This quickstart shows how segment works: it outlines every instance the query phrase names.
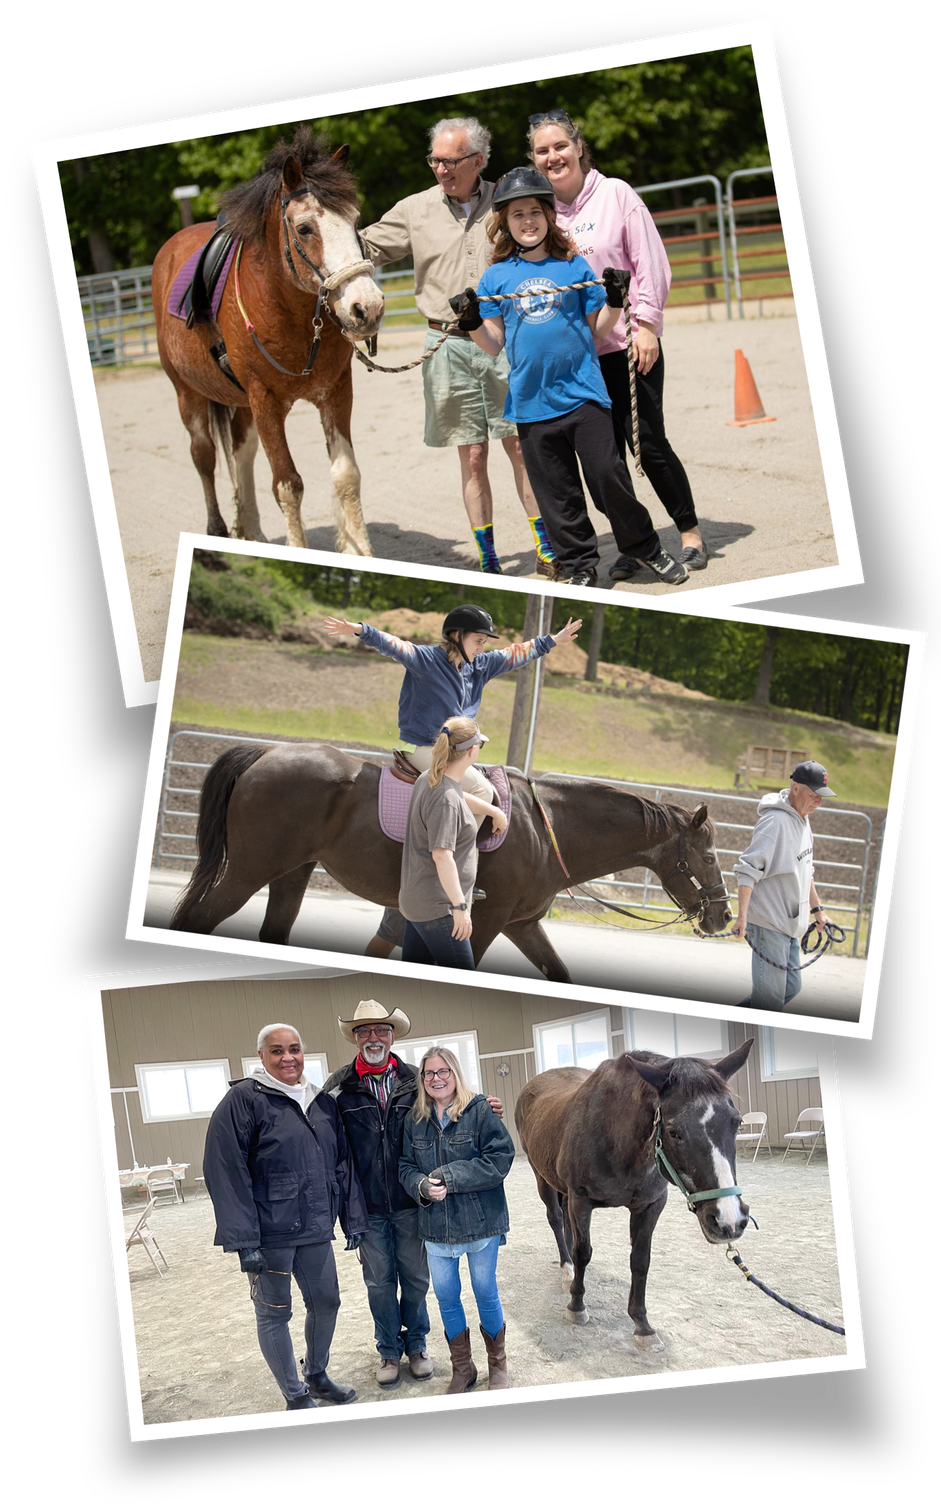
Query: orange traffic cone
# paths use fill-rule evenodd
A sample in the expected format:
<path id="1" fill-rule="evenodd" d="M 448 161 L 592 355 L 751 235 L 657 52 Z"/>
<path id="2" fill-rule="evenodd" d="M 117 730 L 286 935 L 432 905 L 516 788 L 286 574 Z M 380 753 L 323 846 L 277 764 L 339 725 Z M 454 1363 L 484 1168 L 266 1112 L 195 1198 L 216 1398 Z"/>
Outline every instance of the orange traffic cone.
<path id="1" fill-rule="evenodd" d="M 728 426 L 741 427 L 753 424 L 775 422 L 776 417 L 766 415 L 748 361 L 740 349 L 735 349 L 735 380 L 734 389 L 735 419 L 726 422 Z"/>

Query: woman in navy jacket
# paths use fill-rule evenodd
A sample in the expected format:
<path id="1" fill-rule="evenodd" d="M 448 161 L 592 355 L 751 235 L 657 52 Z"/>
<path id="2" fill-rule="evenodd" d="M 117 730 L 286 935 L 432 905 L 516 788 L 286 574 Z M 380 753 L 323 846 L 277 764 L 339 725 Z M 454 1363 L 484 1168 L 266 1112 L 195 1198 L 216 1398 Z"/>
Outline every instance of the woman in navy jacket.
<path id="1" fill-rule="evenodd" d="M 226 1252 L 238 1252 L 242 1270 L 249 1274 L 260 1348 L 290 1409 L 312 1408 L 320 1398 L 339 1404 L 355 1400 L 355 1392 L 332 1381 L 326 1371 L 340 1301 L 333 1247 L 335 1221 L 339 1218 L 349 1248 L 355 1248 L 369 1225 L 364 1200 L 334 1100 L 319 1093 L 304 1075 L 303 1045 L 293 1026 L 272 1023 L 261 1030 L 257 1044 L 263 1067 L 250 1078 L 236 1081 L 215 1110 L 208 1129 L 203 1168 L 217 1222 L 215 1241 Z M 298 1376 L 290 1334 L 292 1273 L 298 1282 L 306 1306 L 304 1380 Z"/>
<path id="2" fill-rule="evenodd" d="M 452 1378 L 446 1393 L 462 1393 L 475 1385 L 478 1373 L 471 1355 L 470 1334 L 461 1300 L 460 1260 L 465 1254 L 488 1356 L 490 1389 L 508 1387 L 504 1318 L 496 1281 L 497 1258 L 510 1224 L 503 1186 L 515 1155 L 512 1136 L 484 1098 L 467 1087 L 457 1058 L 447 1049 L 433 1046 L 424 1054 L 419 1071 L 419 1088 L 413 1112 L 406 1121 L 398 1175 L 409 1194 L 420 1203 L 419 1228 L 425 1244 L 431 1277 L 451 1354 Z"/>

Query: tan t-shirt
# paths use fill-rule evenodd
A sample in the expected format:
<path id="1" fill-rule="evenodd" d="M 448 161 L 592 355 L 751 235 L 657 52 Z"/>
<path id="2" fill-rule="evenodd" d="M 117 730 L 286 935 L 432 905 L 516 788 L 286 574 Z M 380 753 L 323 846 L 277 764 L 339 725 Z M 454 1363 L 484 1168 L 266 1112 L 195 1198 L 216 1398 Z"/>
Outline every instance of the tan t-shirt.
<path id="1" fill-rule="evenodd" d="M 455 317 L 448 301 L 469 286 L 475 289 L 492 256 L 492 247 L 486 233 L 491 211 L 493 184 L 479 180 L 479 194 L 466 217 L 458 203 L 449 199 L 438 185 L 399 201 L 377 222 L 359 232 L 368 255 L 378 267 L 411 254 L 414 262 L 416 305 L 425 319 L 450 321 Z"/>
<path id="2" fill-rule="evenodd" d="M 427 771 L 416 781 L 410 805 L 403 855 L 399 902 L 399 910 L 408 921 L 430 922 L 449 912 L 449 898 L 441 884 L 432 855 L 435 848 L 453 851 L 463 898 L 470 905 L 477 869 L 477 827 L 458 782 L 446 776 L 432 789 Z"/>

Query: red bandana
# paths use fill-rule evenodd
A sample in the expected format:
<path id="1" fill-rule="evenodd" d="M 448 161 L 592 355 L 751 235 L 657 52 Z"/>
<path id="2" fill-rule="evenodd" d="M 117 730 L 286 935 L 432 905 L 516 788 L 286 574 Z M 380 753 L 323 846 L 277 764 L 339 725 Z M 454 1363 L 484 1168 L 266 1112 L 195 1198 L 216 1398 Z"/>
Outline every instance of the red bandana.
<path id="1" fill-rule="evenodd" d="M 382 1067 L 370 1066 L 365 1060 L 359 1052 L 353 1066 L 361 1079 L 367 1075 L 385 1075 L 391 1067 L 398 1071 L 399 1063 L 395 1055 L 390 1052 L 387 1062 Z"/>

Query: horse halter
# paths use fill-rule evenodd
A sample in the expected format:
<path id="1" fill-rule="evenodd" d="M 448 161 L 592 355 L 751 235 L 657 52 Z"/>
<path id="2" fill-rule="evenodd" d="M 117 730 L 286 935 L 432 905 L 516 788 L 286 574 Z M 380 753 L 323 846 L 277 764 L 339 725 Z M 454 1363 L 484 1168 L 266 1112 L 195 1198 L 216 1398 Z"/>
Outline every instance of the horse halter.
<path id="1" fill-rule="evenodd" d="M 658 1104 L 654 1120 L 655 1146 L 655 1161 L 662 1174 L 676 1186 L 685 1199 L 689 1211 L 695 1213 L 698 1204 L 709 1200 L 742 1195 L 741 1187 L 736 1186 L 696 1192 L 690 1191 L 667 1158 L 662 1146 L 662 1112 Z M 749 1219 L 758 1227 L 756 1219 L 749 1213 Z"/>
<path id="2" fill-rule="evenodd" d="M 667 875 L 661 878 L 661 885 L 674 904 L 684 914 L 683 921 L 687 920 L 694 924 L 701 923 L 708 906 L 713 902 L 727 902 L 731 900 L 723 881 L 711 887 L 704 887 L 692 872 L 686 857 L 687 830 L 681 829 L 678 840 L 678 856 L 677 863 Z M 699 892 L 699 899 L 692 905 L 682 903 L 670 889 L 669 883 L 678 875 L 690 883 Z"/>

